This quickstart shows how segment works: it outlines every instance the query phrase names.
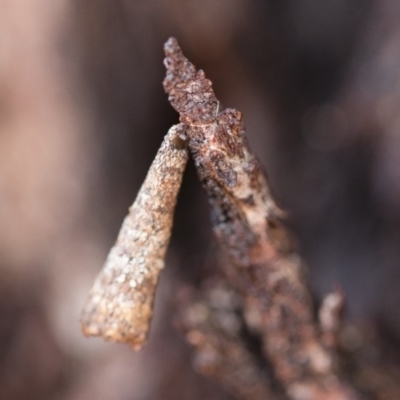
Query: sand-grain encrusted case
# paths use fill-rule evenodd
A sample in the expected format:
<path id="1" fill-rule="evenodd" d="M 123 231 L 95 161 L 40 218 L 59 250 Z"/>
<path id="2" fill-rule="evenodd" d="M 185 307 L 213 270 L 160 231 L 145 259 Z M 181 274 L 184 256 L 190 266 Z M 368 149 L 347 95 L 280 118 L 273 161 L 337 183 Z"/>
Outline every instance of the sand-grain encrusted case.
<path id="1" fill-rule="evenodd" d="M 155 292 L 160 272 L 164 266 L 164 260 L 170 238 L 177 196 L 188 157 L 188 152 L 182 140 L 185 136 L 184 127 L 180 124 L 172 127 L 166 136 L 153 162 L 142 186 L 121 227 L 116 243 L 110 252 L 105 263 L 90 292 L 82 313 L 81 321 L 83 333 L 88 336 L 100 336 L 107 340 L 129 344 L 133 349 L 138 350 L 145 344 L 151 319 Z"/>

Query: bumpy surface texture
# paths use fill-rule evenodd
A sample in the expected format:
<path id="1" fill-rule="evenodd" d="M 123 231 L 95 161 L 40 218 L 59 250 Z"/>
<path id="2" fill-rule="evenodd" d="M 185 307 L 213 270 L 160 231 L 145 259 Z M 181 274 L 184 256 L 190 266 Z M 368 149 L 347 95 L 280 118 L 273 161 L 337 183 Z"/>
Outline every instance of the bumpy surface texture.
<path id="1" fill-rule="evenodd" d="M 164 259 L 170 238 L 174 211 L 177 196 L 188 157 L 188 152 L 178 135 L 182 135 L 182 124 L 171 128 L 164 140 L 141 188 L 123 223 L 116 243 L 110 252 L 103 268 L 93 285 L 83 311 L 81 321 L 83 332 L 89 336 L 101 336 L 107 340 L 126 343 L 136 350 L 140 349 L 146 341 L 153 308 L 154 296 L 160 273 L 164 266 Z"/>
<path id="2" fill-rule="evenodd" d="M 164 87 L 169 96 L 170 103 L 180 114 L 180 120 L 186 127 L 189 145 L 200 179 L 207 194 L 211 210 L 211 218 L 214 232 L 228 259 L 223 268 L 228 285 L 240 293 L 244 306 L 244 316 L 247 327 L 252 333 L 260 337 L 265 358 L 271 364 L 275 377 L 284 388 L 288 397 L 294 400 L 348 400 L 357 398 L 356 394 L 336 375 L 334 351 L 323 345 L 320 329 L 314 318 L 313 306 L 304 277 L 305 266 L 292 244 L 289 236 L 281 221 L 283 213 L 276 205 L 271 194 L 266 177 L 259 163 L 247 144 L 242 114 L 234 109 L 221 110 L 210 81 L 206 79 L 203 71 L 198 71 L 183 54 L 176 40 L 171 37 L 164 46 L 166 58 L 164 63 L 167 69 Z"/>

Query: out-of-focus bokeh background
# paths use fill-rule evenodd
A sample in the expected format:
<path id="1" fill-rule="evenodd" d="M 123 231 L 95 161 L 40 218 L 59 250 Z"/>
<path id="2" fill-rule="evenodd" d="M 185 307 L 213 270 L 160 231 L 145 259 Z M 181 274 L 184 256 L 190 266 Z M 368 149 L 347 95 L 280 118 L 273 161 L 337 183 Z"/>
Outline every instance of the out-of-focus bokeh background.
<path id="1" fill-rule="evenodd" d="M 78 320 L 83 301 L 114 240 L 123 219 L 168 128 L 178 120 L 160 84 L 164 75 L 162 46 L 169 36 L 177 37 L 186 55 L 213 80 L 215 91 L 225 107 L 235 107 L 244 113 L 249 141 L 265 167 L 280 205 L 289 211 L 291 228 L 297 235 L 301 251 L 309 264 L 311 286 L 317 301 L 337 283 L 347 292 L 347 320 L 366 327 L 391 348 L 399 350 L 400 334 L 400 2 L 393 0 L 309 0 L 303 1 L 257 0 L 114 0 L 4 0 L 0 2 L 0 400 L 64 400 L 231 399 L 219 387 L 194 373 L 190 367 L 190 350 L 172 327 L 174 291 L 181 281 L 195 283 L 215 265 L 215 247 L 207 216 L 207 204 L 192 165 L 187 172 L 178 205 L 172 243 L 157 299 L 156 314 L 148 346 L 141 352 L 81 336 Z"/>

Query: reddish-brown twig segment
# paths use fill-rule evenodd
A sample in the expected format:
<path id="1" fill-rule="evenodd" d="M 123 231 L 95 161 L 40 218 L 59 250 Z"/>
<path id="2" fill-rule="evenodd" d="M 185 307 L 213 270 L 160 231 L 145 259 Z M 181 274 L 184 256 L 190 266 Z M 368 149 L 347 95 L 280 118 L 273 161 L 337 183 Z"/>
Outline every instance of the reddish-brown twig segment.
<path id="1" fill-rule="evenodd" d="M 292 400 L 345 400 L 357 398 L 354 392 L 339 379 L 335 371 L 332 355 L 322 344 L 319 331 L 313 317 L 312 304 L 303 276 L 304 266 L 299 256 L 291 248 L 288 236 L 280 221 L 281 212 L 273 200 L 265 177 L 258 161 L 247 145 L 241 113 L 233 109 L 221 110 L 210 81 L 205 78 L 204 72 L 195 68 L 183 54 L 176 40 L 171 37 L 165 45 L 165 64 L 167 71 L 164 86 L 172 106 L 180 113 L 180 121 L 184 124 L 191 152 L 201 181 L 207 193 L 210 205 L 213 228 L 220 245 L 228 256 L 229 261 L 225 267 L 225 274 L 230 284 L 242 294 L 245 306 L 245 318 L 248 326 L 262 338 L 264 353 L 273 367 L 274 373 Z"/>
<path id="2" fill-rule="evenodd" d="M 181 138 L 183 126 L 181 124 L 172 127 L 162 143 L 136 199 L 123 223 L 116 243 L 109 253 L 106 263 L 93 285 L 83 311 L 81 321 L 83 332 L 89 336 L 101 336 L 107 340 L 126 343 L 136 350 L 140 349 L 146 341 L 152 314 L 154 295 L 160 272 L 164 266 L 165 255 L 170 238 L 174 211 L 177 196 L 188 157 L 188 152 Z"/>

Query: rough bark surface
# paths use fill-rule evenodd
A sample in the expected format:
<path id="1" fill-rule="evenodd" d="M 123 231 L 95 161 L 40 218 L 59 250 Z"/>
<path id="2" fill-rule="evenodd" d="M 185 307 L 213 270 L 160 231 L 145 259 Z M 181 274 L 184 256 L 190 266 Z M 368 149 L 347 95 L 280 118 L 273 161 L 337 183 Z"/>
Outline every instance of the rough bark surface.
<path id="1" fill-rule="evenodd" d="M 197 350 L 194 365 L 196 370 L 208 377 L 219 382 L 226 390 L 237 398 L 245 400 L 279 399 L 283 398 L 272 390 L 267 370 L 257 355 L 248 346 L 245 339 L 246 326 L 240 315 L 242 306 L 240 297 L 234 290 L 223 283 L 214 281 L 204 284 L 201 291 L 196 292 L 188 288 L 182 288 L 178 296 L 178 309 L 180 313 L 177 325 L 179 329 L 185 332 L 187 341 Z"/>
<path id="2" fill-rule="evenodd" d="M 204 72 L 196 69 L 183 54 L 176 40 L 171 37 L 165 45 L 165 64 L 167 71 L 164 86 L 171 104 L 180 113 L 180 121 L 185 125 L 190 149 L 201 181 L 207 193 L 211 211 L 211 218 L 214 231 L 221 247 L 228 256 L 229 261 L 224 265 L 227 280 L 243 297 L 245 320 L 250 330 L 261 337 L 264 355 L 272 366 L 274 375 L 284 388 L 289 398 L 296 400 L 355 399 L 356 395 L 338 376 L 335 369 L 334 355 L 322 343 L 319 329 L 313 315 L 313 307 L 307 286 L 304 279 L 304 263 L 292 247 L 289 237 L 280 220 L 283 214 L 272 198 L 266 178 L 258 161 L 249 148 L 246 140 L 242 114 L 234 109 L 221 110 L 210 81 L 205 76 Z"/>

